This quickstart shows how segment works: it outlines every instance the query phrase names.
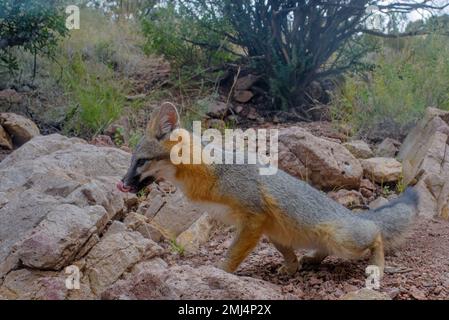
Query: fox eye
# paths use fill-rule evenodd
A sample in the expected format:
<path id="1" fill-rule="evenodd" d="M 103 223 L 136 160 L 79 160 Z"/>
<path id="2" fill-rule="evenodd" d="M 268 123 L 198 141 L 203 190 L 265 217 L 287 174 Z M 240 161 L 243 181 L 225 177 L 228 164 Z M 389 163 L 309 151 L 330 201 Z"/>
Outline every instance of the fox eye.
<path id="1" fill-rule="evenodd" d="M 137 162 L 137 166 L 139 167 L 145 165 L 145 163 L 149 160 L 147 159 L 139 159 Z"/>

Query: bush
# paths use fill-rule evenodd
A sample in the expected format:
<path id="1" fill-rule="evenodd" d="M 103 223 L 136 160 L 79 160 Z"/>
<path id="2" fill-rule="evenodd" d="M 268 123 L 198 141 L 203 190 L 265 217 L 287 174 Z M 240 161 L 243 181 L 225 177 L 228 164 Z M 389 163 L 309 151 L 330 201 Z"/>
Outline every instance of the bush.
<path id="1" fill-rule="evenodd" d="M 224 21 L 207 15 L 203 15 L 200 22 L 184 9 L 180 8 L 175 9 L 174 5 L 169 5 L 165 7 L 155 8 L 150 14 L 142 23 L 143 27 L 143 31 L 147 39 L 145 47 L 147 53 L 161 54 L 174 63 L 177 67 L 198 66 L 209 66 L 221 64 L 225 62 L 232 61 L 235 57 L 230 51 L 225 37 L 212 30 L 226 30 L 230 28 Z"/>
<path id="2" fill-rule="evenodd" d="M 335 95 L 332 109 L 335 118 L 343 121 L 352 123 L 357 131 L 361 129 L 366 129 L 372 124 L 385 119 L 391 119 L 400 124 L 406 124 L 419 118 L 423 113 L 426 107 L 431 106 L 449 110 L 449 51 L 449 44 L 446 37 L 432 35 L 419 38 L 393 40 L 385 41 L 381 52 L 375 56 L 374 61 L 376 66 L 371 73 L 355 74 L 347 78 L 340 92 Z"/>
<path id="3" fill-rule="evenodd" d="M 120 23 L 112 21 L 97 11 L 83 10 L 81 14 L 83 23 L 82 29 L 71 32 L 71 37 L 63 41 L 58 49 L 56 58 L 63 67 L 62 71 L 61 84 L 68 97 L 70 107 L 64 128 L 66 132 L 79 136 L 88 137 L 101 133 L 108 125 L 122 115 L 129 86 L 127 78 L 133 70 L 139 68 L 139 63 L 142 53 L 137 54 L 135 46 L 139 41 L 131 23 Z M 55 67 L 53 71 L 53 77 L 60 77 L 60 69 Z"/>
<path id="4" fill-rule="evenodd" d="M 19 67 L 13 48 L 19 48 L 24 50 L 33 54 L 44 54 L 48 56 L 52 56 L 59 36 L 64 36 L 68 33 L 65 24 L 65 17 L 63 11 L 57 5 L 56 1 L 48 0 L 1 0 L 0 5 L 0 66 L 7 69 L 11 72 L 18 69 Z"/>

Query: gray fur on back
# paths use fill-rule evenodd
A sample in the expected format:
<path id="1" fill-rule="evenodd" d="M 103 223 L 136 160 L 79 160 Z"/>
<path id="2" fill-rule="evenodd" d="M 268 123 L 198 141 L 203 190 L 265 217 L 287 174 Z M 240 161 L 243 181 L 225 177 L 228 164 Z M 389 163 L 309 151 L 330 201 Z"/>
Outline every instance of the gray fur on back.
<path id="1" fill-rule="evenodd" d="M 264 209 L 263 192 L 267 193 L 275 199 L 282 210 L 301 225 L 312 227 L 320 224 L 331 223 L 336 226 L 341 226 L 341 231 L 346 233 L 360 244 L 372 242 L 372 235 L 381 230 L 384 238 L 388 241 L 401 234 L 410 223 L 411 217 L 414 213 L 417 199 L 414 191 L 407 190 L 404 196 L 381 208 L 363 213 L 355 213 L 329 198 L 327 195 L 304 182 L 280 170 L 274 175 L 259 175 L 258 165 L 237 165 L 213 165 L 215 173 L 218 177 L 218 188 L 224 194 L 228 194 L 246 204 L 251 211 L 257 212 Z"/>

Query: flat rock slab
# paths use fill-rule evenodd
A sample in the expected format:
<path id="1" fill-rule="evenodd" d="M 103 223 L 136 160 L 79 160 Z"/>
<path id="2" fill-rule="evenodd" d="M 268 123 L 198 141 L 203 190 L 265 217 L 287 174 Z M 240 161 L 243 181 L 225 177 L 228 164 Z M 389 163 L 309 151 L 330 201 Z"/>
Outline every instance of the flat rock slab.
<path id="1" fill-rule="evenodd" d="M 88 144 L 83 140 L 75 138 L 70 139 L 60 135 L 36 136 L 0 163 L 0 221 L 0 282 L 2 277 L 21 262 L 21 266 L 49 270 L 60 270 L 71 262 L 92 236 L 101 232 L 106 225 L 115 215 L 123 210 L 126 194 L 120 193 L 115 188 L 116 181 L 125 173 L 130 160 L 130 154 L 117 149 L 96 147 Z"/>

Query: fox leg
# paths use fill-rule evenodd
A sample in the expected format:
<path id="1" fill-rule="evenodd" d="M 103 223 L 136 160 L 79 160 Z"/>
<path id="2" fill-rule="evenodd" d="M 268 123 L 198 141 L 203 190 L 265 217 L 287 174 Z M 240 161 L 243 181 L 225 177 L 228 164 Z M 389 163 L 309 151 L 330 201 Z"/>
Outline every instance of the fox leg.
<path id="1" fill-rule="evenodd" d="M 232 244 L 228 250 L 226 258 L 224 262 L 221 266 L 222 269 L 228 272 L 233 272 L 237 269 L 240 264 L 256 246 L 263 233 L 263 224 L 259 221 L 250 221 L 245 224 L 241 227 L 234 239 Z"/>
<path id="2" fill-rule="evenodd" d="M 272 240 L 271 241 L 277 250 L 282 254 L 284 258 L 284 262 L 282 266 L 279 268 L 278 272 L 281 273 L 286 273 L 290 275 L 292 275 L 297 272 L 299 265 L 297 257 L 294 251 L 291 247 L 284 246 Z"/>
<path id="3" fill-rule="evenodd" d="M 383 277 L 385 264 L 384 253 L 384 248 L 383 243 L 382 236 L 379 234 L 372 243 L 370 248 L 371 256 L 369 263 L 371 265 L 376 265 L 379 269 L 380 273 L 380 277 Z"/>
<path id="4" fill-rule="evenodd" d="M 315 266 L 320 264 L 328 255 L 325 251 L 316 250 L 310 254 L 303 255 L 300 259 L 300 260 L 299 264 L 301 268 Z"/>

